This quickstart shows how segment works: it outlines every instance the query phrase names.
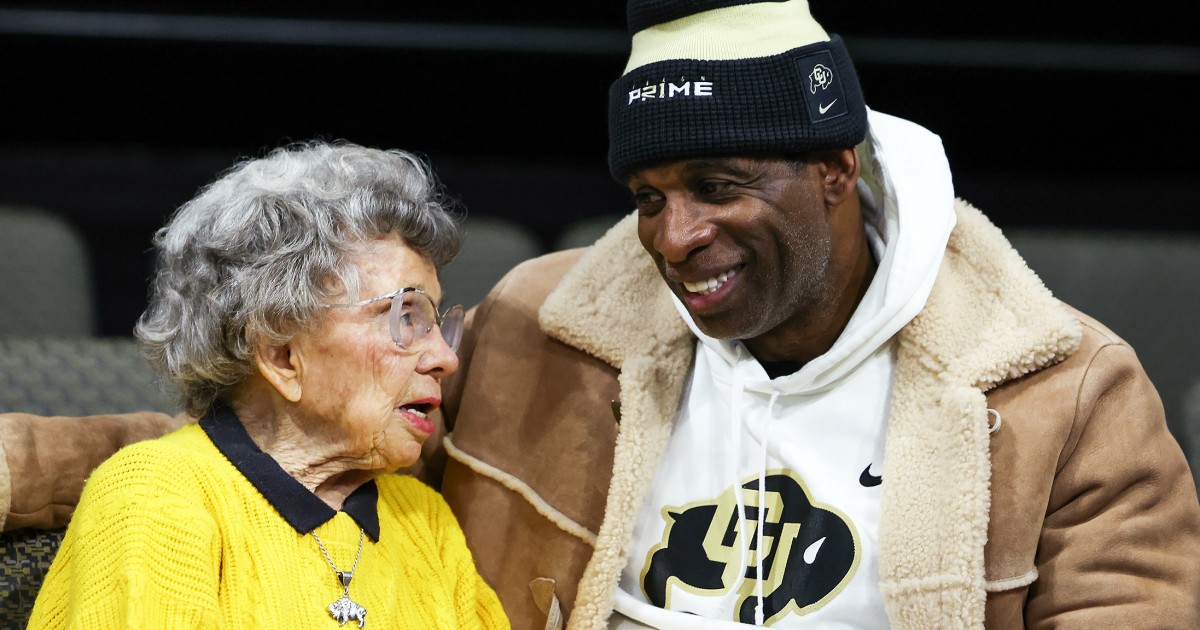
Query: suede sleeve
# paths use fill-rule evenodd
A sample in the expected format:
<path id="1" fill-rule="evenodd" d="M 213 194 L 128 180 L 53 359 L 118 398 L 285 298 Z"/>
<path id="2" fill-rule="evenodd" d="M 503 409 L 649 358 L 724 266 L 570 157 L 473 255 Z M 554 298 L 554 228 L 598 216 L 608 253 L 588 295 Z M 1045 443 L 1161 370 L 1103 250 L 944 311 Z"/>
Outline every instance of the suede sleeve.
<path id="1" fill-rule="evenodd" d="M 123 446 L 140 441 L 158 437 L 186 423 L 188 418 L 150 412 L 76 417 L 44 417 L 18 413 L 0 414 L 0 530 L 9 531 L 26 527 L 57 528 L 67 524 L 78 502 L 86 479 L 96 467 Z"/>
<path id="2" fill-rule="evenodd" d="M 1159 397 L 1127 344 L 1102 345 L 1093 356 L 1077 395 L 1075 424 L 1060 456 L 1037 555 L 1038 578 L 1031 587 L 1026 607 L 1026 625 L 1031 628 L 1200 628 L 1200 508 L 1195 487 L 1184 456 L 1167 429 Z"/>

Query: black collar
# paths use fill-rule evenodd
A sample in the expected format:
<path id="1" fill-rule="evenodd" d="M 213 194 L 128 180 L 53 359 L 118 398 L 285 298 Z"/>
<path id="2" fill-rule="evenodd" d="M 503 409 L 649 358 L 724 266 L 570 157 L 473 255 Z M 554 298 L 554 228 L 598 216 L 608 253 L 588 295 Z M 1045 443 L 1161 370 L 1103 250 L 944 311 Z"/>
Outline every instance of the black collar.
<path id="1" fill-rule="evenodd" d="M 271 456 L 262 452 L 249 436 L 241 422 L 230 408 L 218 403 L 198 423 L 217 448 L 258 490 L 285 520 L 300 534 L 307 534 L 334 517 L 338 513 L 283 470 Z M 373 480 L 362 485 L 347 497 L 342 510 L 352 517 L 372 540 L 378 542 L 380 533 L 377 506 L 378 490 Z"/>

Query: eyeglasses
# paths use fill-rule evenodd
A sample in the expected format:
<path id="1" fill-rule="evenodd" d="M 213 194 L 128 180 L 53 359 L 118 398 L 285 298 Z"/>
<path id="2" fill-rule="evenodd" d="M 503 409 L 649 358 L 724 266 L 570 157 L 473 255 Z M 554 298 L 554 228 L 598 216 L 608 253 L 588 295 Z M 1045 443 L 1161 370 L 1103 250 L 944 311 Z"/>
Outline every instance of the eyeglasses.
<path id="1" fill-rule="evenodd" d="M 451 350 L 457 352 L 463 331 L 464 311 L 461 305 L 452 306 L 443 313 L 439 314 L 432 298 L 423 290 L 413 287 L 406 287 L 390 293 L 355 303 L 333 304 L 323 305 L 332 308 L 345 308 L 366 306 L 383 300 L 391 300 L 389 315 L 390 332 L 394 343 L 400 348 L 407 351 L 417 351 L 427 347 L 431 333 L 436 326 L 439 330 L 442 337 Z"/>

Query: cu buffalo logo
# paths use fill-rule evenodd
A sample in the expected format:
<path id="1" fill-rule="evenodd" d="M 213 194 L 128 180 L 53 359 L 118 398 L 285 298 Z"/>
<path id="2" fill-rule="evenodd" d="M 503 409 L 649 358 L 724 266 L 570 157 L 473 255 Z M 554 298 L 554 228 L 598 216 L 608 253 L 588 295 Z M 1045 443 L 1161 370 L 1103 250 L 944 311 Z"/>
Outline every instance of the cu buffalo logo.
<path id="1" fill-rule="evenodd" d="M 791 613 L 805 615 L 821 608 L 844 588 L 857 569 L 861 554 L 857 533 L 847 518 L 831 506 L 814 503 L 802 482 L 790 471 L 774 470 L 765 477 L 765 505 L 760 506 L 758 476 L 741 485 L 748 552 L 745 574 L 740 574 L 743 547 L 734 490 L 724 492 L 714 501 L 704 501 L 662 510 L 666 525 L 661 543 L 652 548 L 642 575 L 642 587 L 650 603 L 656 606 L 683 612 L 697 612 L 708 607 L 700 599 L 721 596 L 734 587 L 739 595 L 735 621 L 753 625 L 757 577 L 762 574 L 765 622 L 769 625 Z M 757 523 L 760 509 L 764 510 L 763 549 L 758 549 Z"/>
<path id="2" fill-rule="evenodd" d="M 833 71 L 828 67 L 823 64 L 818 63 L 813 68 L 809 76 L 809 88 L 811 93 L 815 94 L 818 88 L 825 90 L 829 88 L 833 82 Z"/>

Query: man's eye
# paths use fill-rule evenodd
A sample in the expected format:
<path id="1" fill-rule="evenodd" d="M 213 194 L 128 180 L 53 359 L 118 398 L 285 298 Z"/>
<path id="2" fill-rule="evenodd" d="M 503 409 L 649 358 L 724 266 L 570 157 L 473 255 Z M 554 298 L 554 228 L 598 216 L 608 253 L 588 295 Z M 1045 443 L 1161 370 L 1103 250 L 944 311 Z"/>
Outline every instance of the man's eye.
<path id="1" fill-rule="evenodd" d="M 660 193 L 654 192 L 638 192 L 633 195 L 634 202 L 639 211 L 643 213 L 656 211 L 663 204 L 663 197 Z"/>
<path id="2" fill-rule="evenodd" d="M 701 195 L 714 195 L 726 192 L 732 187 L 732 183 L 724 180 L 703 180 L 697 186 L 697 192 Z"/>

